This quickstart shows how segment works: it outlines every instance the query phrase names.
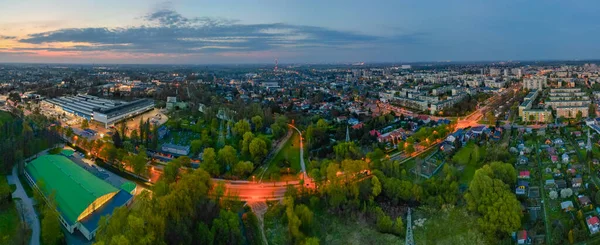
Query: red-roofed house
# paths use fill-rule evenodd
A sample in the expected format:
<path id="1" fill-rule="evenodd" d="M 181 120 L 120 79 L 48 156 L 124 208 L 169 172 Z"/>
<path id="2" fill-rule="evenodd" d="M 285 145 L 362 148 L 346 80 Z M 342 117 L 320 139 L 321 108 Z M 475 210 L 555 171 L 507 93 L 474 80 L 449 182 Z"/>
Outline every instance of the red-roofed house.
<path id="1" fill-rule="evenodd" d="M 361 122 L 357 124 L 352 126 L 352 129 L 357 130 L 363 128 L 364 124 L 364 123 Z"/>
<path id="2" fill-rule="evenodd" d="M 520 171 L 519 176 L 517 176 L 521 179 L 529 179 L 530 177 L 530 171 Z"/>
<path id="3" fill-rule="evenodd" d="M 520 244 L 531 244 L 531 239 L 529 238 L 526 230 L 522 230 L 518 232 L 517 237 L 517 243 Z"/>
<path id="4" fill-rule="evenodd" d="M 420 116 L 416 117 L 424 123 L 429 123 L 430 121 L 430 117 L 426 115 L 418 115 Z"/>
<path id="5" fill-rule="evenodd" d="M 594 234 L 599 232 L 600 230 L 600 222 L 599 218 L 595 216 L 591 216 L 586 219 L 587 224 L 591 234 Z"/>
<path id="6" fill-rule="evenodd" d="M 371 136 L 375 136 L 378 137 L 382 134 L 380 132 L 374 129 L 369 132 Z"/>

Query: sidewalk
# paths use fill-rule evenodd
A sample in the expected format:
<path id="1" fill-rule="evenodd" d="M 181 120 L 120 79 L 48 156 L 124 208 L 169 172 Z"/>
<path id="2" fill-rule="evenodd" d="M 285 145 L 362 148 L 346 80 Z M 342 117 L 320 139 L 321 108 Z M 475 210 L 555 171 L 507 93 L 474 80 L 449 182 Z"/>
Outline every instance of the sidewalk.
<path id="1" fill-rule="evenodd" d="M 32 234 L 30 244 L 33 245 L 40 245 L 40 223 L 37 215 L 35 212 L 33 205 L 34 202 L 33 199 L 28 197 L 22 185 L 18 178 L 17 167 L 15 166 L 12 171 L 12 175 L 7 176 L 8 184 L 15 184 L 17 188 L 12 194 L 12 198 L 20 198 L 19 202 L 23 205 L 16 205 L 20 212 L 24 212 L 25 220 L 29 225 L 32 230 Z M 21 207 L 25 209 L 21 211 Z"/>

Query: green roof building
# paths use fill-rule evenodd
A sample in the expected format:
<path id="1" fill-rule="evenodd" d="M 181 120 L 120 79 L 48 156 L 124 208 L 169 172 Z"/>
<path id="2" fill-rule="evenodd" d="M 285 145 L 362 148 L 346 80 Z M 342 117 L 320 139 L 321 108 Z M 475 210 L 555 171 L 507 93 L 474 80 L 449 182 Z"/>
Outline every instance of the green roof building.
<path id="1" fill-rule="evenodd" d="M 114 205 L 104 205 L 110 202 L 121 191 L 79 166 L 63 155 L 43 155 L 30 162 L 26 166 L 26 175 L 28 180 L 32 186 L 39 190 L 38 183 L 43 183 L 41 190 L 45 197 L 54 193 L 55 203 L 63 224 L 71 233 L 77 228 L 89 239 L 93 238 L 98 223 L 85 226 L 84 221 L 89 219 L 93 214 L 106 213 L 106 211 L 98 212 L 105 206 L 116 206 Z"/>

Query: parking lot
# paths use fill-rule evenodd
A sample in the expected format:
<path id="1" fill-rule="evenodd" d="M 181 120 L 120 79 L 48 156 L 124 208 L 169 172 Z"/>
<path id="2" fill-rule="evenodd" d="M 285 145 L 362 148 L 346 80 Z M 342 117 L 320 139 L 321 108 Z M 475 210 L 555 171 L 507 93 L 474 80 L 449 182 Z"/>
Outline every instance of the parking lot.
<path id="1" fill-rule="evenodd" d="M 151 124 L 153 124 L 157 126 L 159 126 L 167 122 L 168 118 L 160 109 L 155 108 L 155 109 L 149 111 L 131 118 L 126 121 L 127 134 L 129 135 L 130 134 L 132 130 L 140 128 L 139 127 L 139 123 L 141 118 L 145 121 L 149 119 Z"/>

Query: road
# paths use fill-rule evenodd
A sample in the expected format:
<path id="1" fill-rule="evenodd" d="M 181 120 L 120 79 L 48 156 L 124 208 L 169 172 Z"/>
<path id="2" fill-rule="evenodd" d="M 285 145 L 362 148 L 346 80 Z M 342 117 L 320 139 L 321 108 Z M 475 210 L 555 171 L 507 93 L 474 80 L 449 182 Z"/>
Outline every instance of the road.
<path id="1" fill-rule="evenodd" d="M 264 183 L 260 183 L 248 181 L 230 181 L 217 179 L 213 179 L 213 183 L 225 182 L 226 191 L 225 195 L 229 194 L 233 194 L 239 197 L 242 201 L 253 202 L 260 202 L 276 200 L 283 200 L 285 193 L 289 184 L 295 187 L 300 187 L 300 181 L 278 182 Z"/>
<path id="2" fill-rule="evenodd" d="M 26 193 L 18 178 L 17 167 L 15 166 L 12 171 L 12 175 L 8 176 L 7 179 L 9 184 L 15 184 L 17 188 L 12 194 L 12 198 L 20 198 L 20 203 L 23 205 L 17 205 L 17 207 L 21 207 L 24 209 L 18 208 L 20 213 L 24 211 L 25 219 L 32 231 L 30 245 L 40 245 L 40 223 L 37 215 L 34 210 L 32 198 L 29 198 Z"/>
<path id="3" fill-rule="evenodd" d="M 304 180 L 308 180 L 308 176 L 307 176 L 305 164 L 303 154 L 304 150 L 303 149 L 303 139 L 302 134 L 299 129 L 294 126 L 291 124 L 288 125 L 298 132 L 300 140 L 300 162 L 302 170 Z"/>

